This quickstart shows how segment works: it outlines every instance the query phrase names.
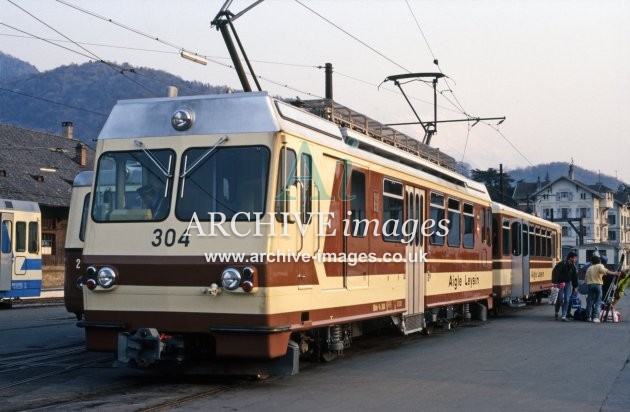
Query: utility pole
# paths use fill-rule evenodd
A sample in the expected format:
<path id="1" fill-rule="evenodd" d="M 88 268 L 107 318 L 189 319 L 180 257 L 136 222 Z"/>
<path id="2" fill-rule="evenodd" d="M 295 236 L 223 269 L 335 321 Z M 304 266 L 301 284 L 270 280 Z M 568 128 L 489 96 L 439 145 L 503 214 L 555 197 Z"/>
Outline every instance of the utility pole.
<path id="1" fill-rule="evenodd" d="M 504 165 L 500 164 L 499 175 L 500 193 L 501 199 L 501 203 L 504 203 L 504 192 L 503 173 L 503 166 Z"/>

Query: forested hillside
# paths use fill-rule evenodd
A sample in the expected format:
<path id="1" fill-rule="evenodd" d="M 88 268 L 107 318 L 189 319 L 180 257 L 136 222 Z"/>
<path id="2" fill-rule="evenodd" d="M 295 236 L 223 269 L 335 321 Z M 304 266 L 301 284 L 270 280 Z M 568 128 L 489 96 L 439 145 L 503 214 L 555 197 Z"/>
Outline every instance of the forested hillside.
<path id="1" fill-rule="evenodd" d="M 225 92 L 226 86 L 212 86 L 198 82 L 190 82 L 163 71 L 146 68 L 132 68 L 126 64 L 115 67 L 98 62 L 64 66 L 45 72 L 38 72 L 35 67 L 5 54 L 0 53 L 0 123 L 11 124 L 21 127 L 61 134 L 61 122 L 70 121 L 74 122 L 74 136 L 92 146 L 113 105 L 120 99 L 155 97 L 165 97 L 167 85 L 177 86 L 180 95 L 216 94 Z"/>
<path id="2" fill-rule="evenodd" d="M 552 181 L 562 176 L 568 176 L 569 167 L 570 163 L 566 162 L 553 162 L 551 163 L 543 164 L 522 168 L 510 170 L 506 170 L 506 173 L 516 182 L 523 180 L 527 182 L 536 182 L 539 177 L 542 182 L 547 178 Z M 590 171 L 579 166 L 579 164 L 574 164 L 574 171 L 575 179 L 587 184 L 595 184 L 600 182 L 612 189 L 617 190 L 620 182 L 616 177 L 602 174 L 597 171 Z"/>

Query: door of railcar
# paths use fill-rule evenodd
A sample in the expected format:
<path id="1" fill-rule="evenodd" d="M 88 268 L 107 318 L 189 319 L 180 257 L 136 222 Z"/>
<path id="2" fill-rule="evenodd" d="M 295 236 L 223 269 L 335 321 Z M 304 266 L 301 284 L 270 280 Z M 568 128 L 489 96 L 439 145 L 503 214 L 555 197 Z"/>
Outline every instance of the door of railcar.
<path id="1" fill-rule="evenodd" d="M 527 289 L 525 289 L 525 276 L 523 264 L 524 261 L 522 251 L 522 224 L 520 220 L 512 220 L 510 224 L 511 246 L 511 253 L 512 257 L 511 259 L 512 281 L 512 297 L 517 298 L 523 297 L 529 290 L 528 279 L 529 275 L 527 272 Z"/>
<path id="2" fill-rule="evenodd" d="M 13 213 L 0 213 L 0 291 L 6 291 L 11 289 L 12 269 L 14 259 L 11 240 L 13 224 Z"/>
<path id="3" fill-rule="evenodd" d="M 405 333 L 411 333 L 421 330 L 423 326 L 423 315 L 425 288 L 424 281 L 424 241 L 421 228 L 424 220 L 424 202 L 425 192 L 418 188 L 407 186 L 406 193 L 406 215 L 405 224 L 407 231 L 411 234 L 407 237 L 406 258 L 407 296 L 407 312 L 405 315 Z M 416 230 L 412 230 L 412 225 Z M 412 222 L 418 222 L 413 225 Z"/>
<path id="4" fill-rule="evenodd" d="M 348 289 L 368 287 L 369 283 L 368 271 L 369 263 L 367 258 L 367 254 L 370 250 L 370 243 L 369 228 L 366 223 L 367 215 L 367 184 L 369 177 L 369 170 L 353 166 L 350 175 L 343 214 L 349 221 L 350 226 L 347 237 L 344 233 L 345 245 L 344 253 L 347 258 L 345 264 L 345 285 Z"/>
<path id="5" fill-rule="evenodd" d="M 530 288 L 531 273 L 530 269 L 531 267 L 530 262 L 529 243 L 528 241 L 529 225 L 525 222 L 522 223 L 521 242 L 522 264 L 523 280 L 523 295 L 529 294 Z"/>

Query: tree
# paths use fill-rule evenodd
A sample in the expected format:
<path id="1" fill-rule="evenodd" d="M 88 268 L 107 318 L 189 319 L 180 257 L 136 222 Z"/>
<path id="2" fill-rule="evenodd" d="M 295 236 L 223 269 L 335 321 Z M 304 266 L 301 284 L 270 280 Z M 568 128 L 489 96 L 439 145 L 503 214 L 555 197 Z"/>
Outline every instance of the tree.
<path id="1" fill-rule="evenodd" d="M 511 184 L 515 181 L 507 173 L 503 172 L 502 175 L 496 168 L 490 168 L 486 170 L 474 169 L 471 172 L 472 179 L 485 184 L 490 194 L 492 200 L 498 201 L 504 203 L 510 203 L 511 197 L 515 187 Z M 501 189 L 501 181 L 502 180 L 503 186 Z"/>

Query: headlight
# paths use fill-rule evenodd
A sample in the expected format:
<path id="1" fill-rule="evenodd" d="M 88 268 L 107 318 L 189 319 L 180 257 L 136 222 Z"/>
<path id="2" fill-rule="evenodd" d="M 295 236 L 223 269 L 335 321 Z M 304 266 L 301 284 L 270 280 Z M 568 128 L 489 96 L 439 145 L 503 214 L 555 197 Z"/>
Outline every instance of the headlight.
<path id="1" fill-rule="evenodd" d="M 223 288 L 230 291 L 234 290 L 239 287 L 241 279 L 241 274 L 237 269 L 233 268 L 227 268 L 222 272 L 221 279 L 221 283 Z"/>
<path id="2" fill-rule="evenodd" d="M 83 288 L 84 284 L 84 280 L 83 276 L 78 276 L 75 283 L 77 289 L 81 290 Z"/>
<path id="3" fill-rule="evenodd" d="M 112 287 L 115 283 L 116 279 L 116 274 L 113 269 L 107 267 L 103 267 L 98 271 L 97 276 L 97 284 L 104 288 L 108 288 Z"/>

